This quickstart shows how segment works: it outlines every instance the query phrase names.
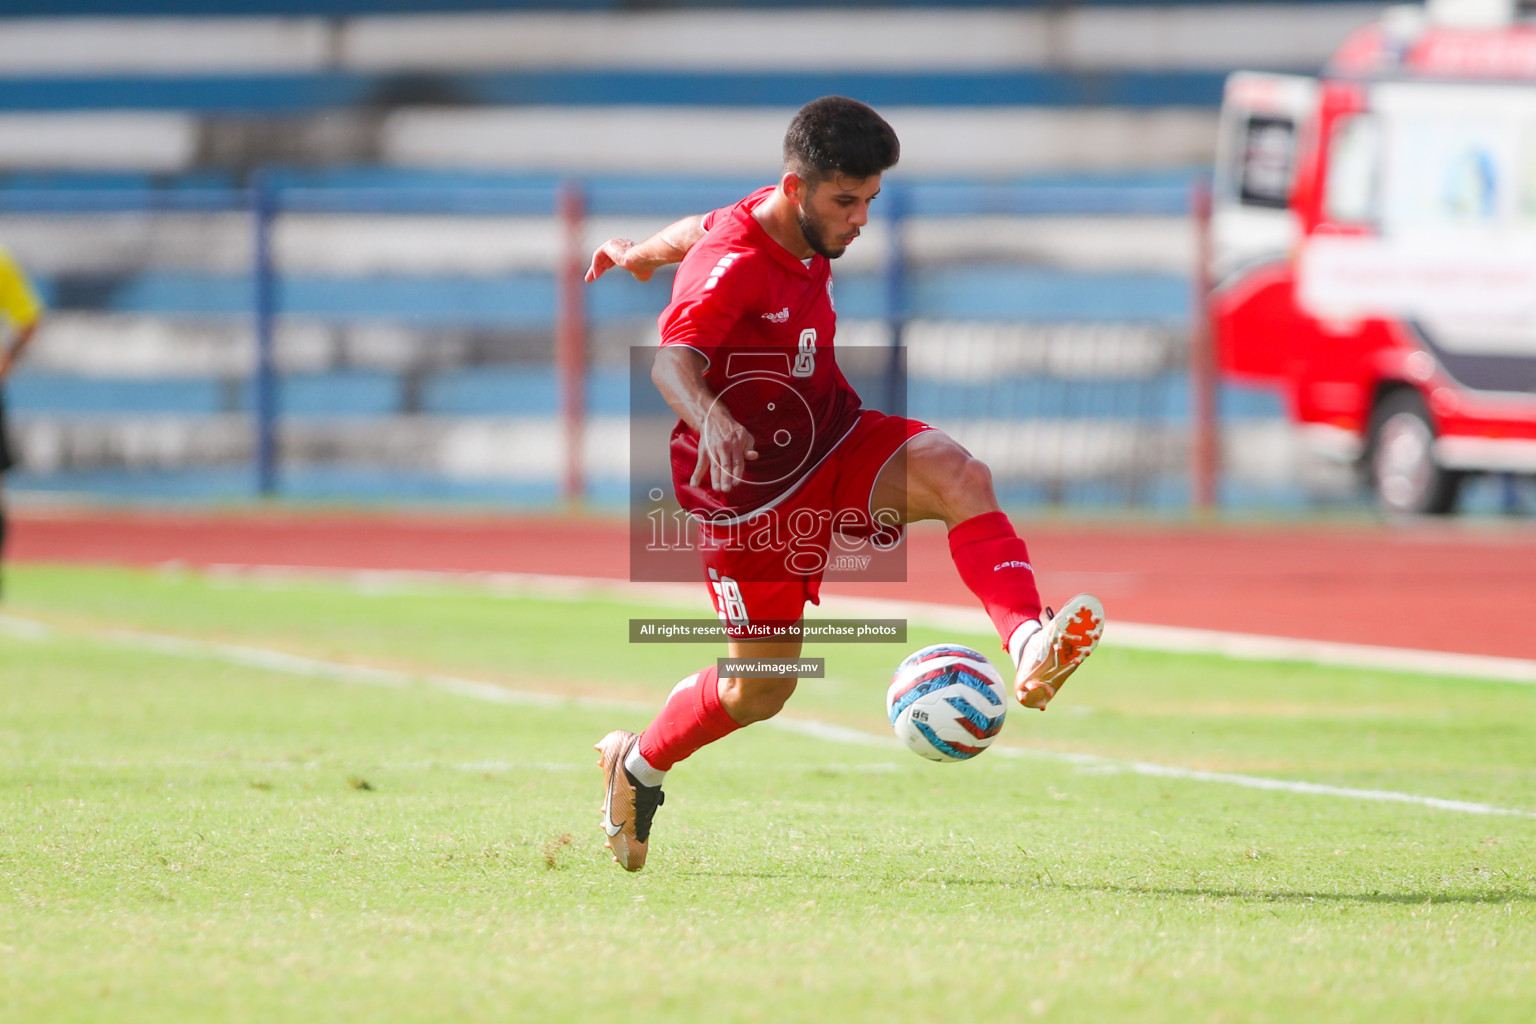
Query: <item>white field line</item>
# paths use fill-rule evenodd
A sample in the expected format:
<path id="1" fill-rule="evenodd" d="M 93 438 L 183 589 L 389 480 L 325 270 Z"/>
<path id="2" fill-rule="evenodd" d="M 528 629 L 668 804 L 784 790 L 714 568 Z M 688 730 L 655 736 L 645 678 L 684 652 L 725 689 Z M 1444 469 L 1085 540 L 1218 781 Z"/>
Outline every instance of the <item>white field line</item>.
<path id="1" fill-rule="evenodd" d="M 654 704 L 605 698 L 573 697 L 511 689 L 489 683 L 440 674 L 416 675 L 400 671 L 352 665 L 246 646 L 126 630 L 74 632 L 105 643 L 179 657 L 202 658 L 298 676 L 396 689 L 422 684 L 446 693 L 507 705 L 549 708 L 578 707 L 603 710 L 654 711 Z M 1536 812 L 1392 791 L 1355 788 L 1221 772 L 1205 771 L 1099 755 L 995 746 L 996 755 L 1011 759 L 1035 759 L 1073 765 L 1084 771 L 1134 774 L 1168 779 L 1232 785 L 1246 788 L 1380 802 L 1390 802 L 1486 816 L 1506 816 L 1536 819 Z M 782 731 L 836 743 L 895 750 L 903 749 L 894 737 L 815 720 L 778 716 L 763 724 Z M 0 634 L 31 642 L 53 642 L 66 635 L 45 624 L 9 615 L 0 615 Z"/>
<path id="2" fill-rule="evenodd" d="M 1174 653 L 1212 654 L 1240 660 L 1285 661 L 1340 667 L 1536 684 L 1536 660 L 1329 642 L 1127 622 L 1109 617 L 1105 639 L 1114 646 Z M 698 618 L 712 617 L 701 585 L 689 583 L 637 583 L 599 578 L 517 573 L 456 573 L 380 570 L 333 570 L 268 566 L 216 566 L 207 571 L 212 577 L 285 586 L 311 579 L 341 580 L 362 593 L 392 594 L 441 592 L 445 588 L 472 586 L 496 595 L 572 601 L 594 599 L 621 601 L 649 600 L 693 610 Z M 981 609 L 953 605 L 850 597 L 827 593 L 818 609 L 821 616 L 901 619 L 932 627 L 960 629 L 973 634 L 990 634 L 990 625 Z"/>
<path id="3" fill-rule="evenodd" d="M 66 767 L 105 770 L 135 769 L 140 770 L 183 770 L 222 767 L 240 771 L 309 772 L 335 769 L 337 762 L 243 760 L 222 755 L 201 758 L 133 759 L 101 759 L 79 758 L 54 761 Z M 585 773 L 590 771 L 593 762 L 487 760 L 460 762 L 428 759 L 411 761 L 367 761 L 360 766 L 365 770 L 408 771 L 434 770 L 473 773 L 515 773 L 532 772 L 555 773 Z M 895 762 L 876 762 L 864 764 L 818 762 L 813 769 L 820 774 L 888 774 L 900 771 Z M 0 767 L 16 768 L 31 767 L 31 761 L 0 761 Z"/>
<path id="4" fill-rule="evenodd" d="M 1536 818 L 1536 812 L 1505 808 L 1480 803 L 1452 800 L 1391 791 L 1355 788 L 1221 772 L 1205 771 L 1091 754 L 1039 750 L 995 745 L 989 750 L 1010 759 L 1037 759 L 1072 764 L 1085 771 L 1104 773 L 1125 773 L 1178 780 L 1225 784 L 1255 789 L 1408 804 L 1489 816 L 1508 816 Z M 775 718 L 767 721 L 783 730 L 829 741 L 904 749 L 894 737 L 882 737 L 847 727 L 810 720 Z"/>

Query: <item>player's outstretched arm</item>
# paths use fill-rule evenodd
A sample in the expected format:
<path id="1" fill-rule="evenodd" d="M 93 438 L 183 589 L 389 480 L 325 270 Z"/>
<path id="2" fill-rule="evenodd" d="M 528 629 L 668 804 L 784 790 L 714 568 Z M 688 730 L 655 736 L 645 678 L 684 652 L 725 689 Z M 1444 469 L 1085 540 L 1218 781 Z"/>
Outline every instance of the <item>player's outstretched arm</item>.
<path id="1" fill-rule="evenodd" d="M 658 268 L 681 261 L 692 246 L 705 234 L 702 215 L 692 215 L 676 221 L 639 243 L 623 238 L 609 239 L 597 248 L 585 276 L 586 282 L 593 282 L 614 266 L 627 271 L 639 281 L 647 281 Z"/>
<path id="2" fill-rule="evenodd" d="M 15 259 L 7 250 L 0 248 L 0 381 L 6 377 L 31 339 L 45 311 L 31 283 Z M 9 344 L 6 344 L 6 325 L 10 326 Z"/>
<path id="3" fill-rule="evenodd" d="M 23 350 L 30 341 L 38 325 L 38 321 L 33 321 L 15 332 L 12 340 L 9 346 L 0 347 L 0 381 L 4 381 L 13 369 Z"/>
<path id="4" fill-rule="evenodd" d="M 658 349 L 652 372 L 652 380 L 669 405 L 700 437 L 698 459 L 690 481 L 691 486 L 698 486 L 708 478 L 710 489 L 720 493 L 728 492 L 742 479 L 747 462 L 758 458 L 753 436 L 729 412 L 704 381 L 705 358 L 696 350 L 678 344 Z"/>

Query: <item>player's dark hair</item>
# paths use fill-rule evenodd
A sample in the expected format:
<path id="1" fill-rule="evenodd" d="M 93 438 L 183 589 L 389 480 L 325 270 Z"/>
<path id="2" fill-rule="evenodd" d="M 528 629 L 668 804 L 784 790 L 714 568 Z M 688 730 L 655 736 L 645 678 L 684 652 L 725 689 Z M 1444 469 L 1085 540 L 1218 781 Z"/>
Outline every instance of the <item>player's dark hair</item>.
<path id="1" fill-rule="evenodd" d="M 784 139 L 784 167 L 806 180 L 813 188 L 828 177 L 838 175 L 861 179 L 883 173 L 898 162 L 900 151 L 899 140 L 890 125 L 867 104 L 842 96 L 827 96 L 809 102 L 799 110 L 790 124 Z"/>

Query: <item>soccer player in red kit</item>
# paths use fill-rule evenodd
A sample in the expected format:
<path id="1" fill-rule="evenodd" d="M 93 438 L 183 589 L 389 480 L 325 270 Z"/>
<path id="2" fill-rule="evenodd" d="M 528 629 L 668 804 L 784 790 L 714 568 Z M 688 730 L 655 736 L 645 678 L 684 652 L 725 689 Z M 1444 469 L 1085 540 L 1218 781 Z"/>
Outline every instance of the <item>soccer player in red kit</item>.
<path id="1" fill-rule="evenodd" d="M 785 137 L 782 178 L 728 208 L 678 221 L 639 244 L 612 238 L 595 252 L 587 281 L 616 266 L 646 281 L 659 266 L 680 261 L 671 303 L 660 317 L 661 339 L 651 378 L 680 419 L 670 438 L 676 498 L 698 521 L 703 568 L 734 659 L 796 658 L 802 649 L 798 633 L 771 630 L 800 622 L 806 600 L 816 603 L 832 532 L 886 547 L 898 540 L 906 522 L 943 520 L 957 570 L 987 611 L 1016 667 L 1015 693 L 1026 707 L 1043 709 L 1103 634 L 1103 610 L 1096 598 L 1080 594 L 1054 615 L 1042 608 L 1027 550 L 996 500 L 989 469 L 943 432 L 920 422 L 865 409 L 835 363 L 831 260 L 840 256 L 866 223 L 884 172 L 897 162 L 900 147 L 893 129 L 869 106 L 835 95 L 810 102 L 796 114 Z M 605 780 L 602 824 L 615 859 L 629 871 L 642 868 L 665 772 L 703 746 L 779 712 L 796 687 L 795 677 L 720 678 L 712 665 L 680 681 L 644 732 L 612 731 L 597 744 Z"/>

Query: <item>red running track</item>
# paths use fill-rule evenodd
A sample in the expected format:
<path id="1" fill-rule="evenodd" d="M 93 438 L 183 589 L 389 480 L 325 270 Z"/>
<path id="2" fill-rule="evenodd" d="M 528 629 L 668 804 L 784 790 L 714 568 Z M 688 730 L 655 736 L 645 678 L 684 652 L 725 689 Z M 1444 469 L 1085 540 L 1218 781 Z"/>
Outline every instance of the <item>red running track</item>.
<path id="1" fill-rule="evenodd" d="M 1380 526 L 1205 527 L 1019 522 L 1048 604 L 1085 590 L 1100 596 L 1111 619 L 1277 636 L 1536 659 L 1536 527 L 1523 521 Z M 175 561 L 198 567 L 221 564 L 475 572 L 513 572 L 625 578 L 629 565 L 624 523 L 595 518 L 308 513 L 304 512 L 152 513 L 121 511 L 13 512 L 8 557 L 26 561 L 152 565 Z M 951 564 L 941 528 L 921 523 L 911 533 L 907 583 L 828 585 L 849 594 L 972 605 Z M 709 610 L 700 585 L 700 613 Z"/>

